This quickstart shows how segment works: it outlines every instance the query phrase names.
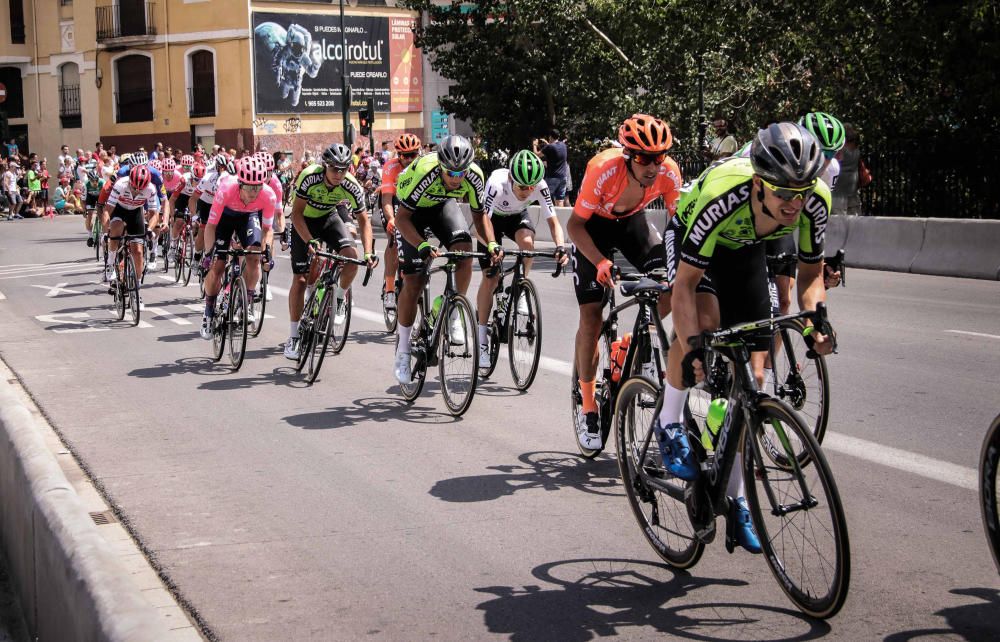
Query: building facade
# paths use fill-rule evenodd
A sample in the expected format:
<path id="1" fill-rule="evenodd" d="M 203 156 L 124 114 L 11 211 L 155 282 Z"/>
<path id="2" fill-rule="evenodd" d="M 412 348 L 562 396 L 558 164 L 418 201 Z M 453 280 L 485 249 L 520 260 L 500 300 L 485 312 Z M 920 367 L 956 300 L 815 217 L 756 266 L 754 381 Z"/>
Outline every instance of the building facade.
<path id="1" fill-rule="evenodd" d="M 195 143 L 245 149 L 290 150 L 296 155 L 343 140 L 341 76 L 345 67 L 350 77 L 352 121 L 358 126 L 357 111 L 372 105 L 375 110 L 373 138 L 379 143 L 406 131 L 428 138 L 448 122 L 437 110 L 436 92 L 448 87 L 413 45 L 412 26 L 421 16 L 395 7 L 394 0 L 354 0 L 345 3 L 345 30 L 340 31 L 339 4 L 316 0 L 289 2 L 226 0 L 3 0 L 0 4 L 0 25 L 9 24 L 0 34 L 0 83 L 3 91 L 0 122 L 25 152 L 29 149 L 52 160 L 64 143 L 72 149 L 92 149 L 98 140 L 123 152 L 160 143 L 189 150 Z"/>

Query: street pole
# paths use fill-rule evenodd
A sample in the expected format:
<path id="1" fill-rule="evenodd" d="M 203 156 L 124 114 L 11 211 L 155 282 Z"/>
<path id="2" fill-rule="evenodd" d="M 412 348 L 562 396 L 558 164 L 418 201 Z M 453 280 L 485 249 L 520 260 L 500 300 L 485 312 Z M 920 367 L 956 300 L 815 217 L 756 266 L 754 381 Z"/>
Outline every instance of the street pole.
<path id="1" fill-rule="evenodd" d="M 698 89 L 699 93 L 698 102 L 698 117 L 699 121 L 697 126 L 698 134 L 698 150 L 702 149 L 705 144 L 705 138 L 707 127 L 706 116 L 704 112 L 704 79 L 705 75 L 703 69 L 703 54 L 698 54 Z"/>
<path id="2" fill-rule="evenodd" d="M 353 146 L 353 138 L 351 128 L 351 121 L 350 112 L 351 108 L 352 92 L 349 80 L 349 74 L 347 66 L 348 61 L 344 11 L 344 0 L 340 0 L 340 27 L 342 38 L 342 111 L 344 138 L 345 144 L 349 147 Z"/>

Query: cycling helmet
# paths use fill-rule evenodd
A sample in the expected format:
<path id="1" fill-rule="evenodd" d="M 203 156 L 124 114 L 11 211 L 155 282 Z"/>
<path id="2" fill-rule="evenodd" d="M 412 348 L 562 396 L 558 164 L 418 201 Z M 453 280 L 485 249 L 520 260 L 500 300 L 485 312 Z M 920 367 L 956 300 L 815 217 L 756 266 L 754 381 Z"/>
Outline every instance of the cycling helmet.
<path id="1" fill-rule="evenodd" d="M 175 160 L 171 158 L 165 158 L 161 163 L 161 171 L 169 175 L 176 171 L 177 167 Z"/>
<path id="2" fill-rule="evenodd" d="M 467 138 L 459 135 L 450 135 L 443 140 L 439 146 L 438 153 L 438 158 L 441 166 L 448 170 L 457 172 L 466 170 L 472 164 L 474 153 L 471 143 Z"/>
<path id="3" fill-rule="evenodd" d="M 148 163 L 149 161 L 148 155 L 144 152 L 137 152 L 132 154 L 132 163 L 138 165 L 143 165 Z"/>
<path id="4" fill-rule="evenodd" d="M 840 120 L 830 114 L 822 112 L 811 112 L 800 118 L 799 123 L 815 136 L 824 151 L 836 152 L 843 148 L 846 138 L 844 126 Z"/>
<path id="5" fill-rule="evenodd" d="M 345 145 L 338 143 L 333 143 L 322 153 L 321 160 L 324 165 L 340 168 L 349 167 L 352 163 L 352 155 L 350 149 Z"/>
<path id="6" fill-rule="evenodd" d="M 253 157 L 259 160 L 263 165 L 268 172 L 273 171 L 274 167 L 274 160 L 272 155 L 265 151 L 259 151 L 254 154 Z"/>
<path id="7" fill-rule="evenodd" d="M 125 153 L 120 156 L 119 163 L 120 166 L 133 165 L 133 157 L 131 153 Z"/>
<path id="8" fill-rule="evenodd" d="M 205 166 L 201 164 L 196 164 L 192 166 L 191 174 L 194 178 L 199 180 L 203 178 L 205 174 Z"/>
<path id="9" fill-rule="evenodd" d="M 194 165 L 195 161 L 193 155 L 182 155 L 180 163 L 182 167 L 190 167 Z"/>
<path id="10" fill-rule="evenodd" d="M 512 158 L 510 162 L 510 174 L 515 183 L 522 185 L 531 186 L 535 185 L 541 181 L 544 175 L 545 169 L 541 160 L 536 154 L 529 150 L 525 149 L 517 152 Z"/>
<path id="11" fill-rule="evenodd" d="M 142 190 L 149 185 L 151 178 L 151 172 L 148 166 L 144 164 L 137 164 L 130 170 L 129 177 L 129 182 L 132 189 L 137 191 Z"/>
<path id="12" fill-rule="evenodd" d="M 646 114 L 635 114 L 623 122 L 618 131 L 618 140 L 626 150 L 642 153 L 657 154 L 667 151 L 672 146 L 672 137 L 668 125 L 662 120 Z"/>
<path id="13" fill-rule="evenodd" d="M 164 170 L 163 165 L 161 161 L 157 159 L 154 159 L 148 162 L 148 166 L 162 173 Z"/>
<path id="14" fill-rule="evenodd" d="M 97 171 L 93 169 L 89 169 L 87 173 L 87 177 L 89 181 L 93 182 L 94 181 L 98 181 L 100 177 Z"/>
<path id="15" fill-rule="evenodd" d="M 751 145 L 750 158 L 754 173 L 776 186 L 797 186 L 813 182 L 823 169 L 824 161 L 819 142 L 805 127 L 792 122 L 779 122 L 759 130 Z"/>
<path id="16" fill-rule="evenodd" d="M 263 163 L 255 156 L 241 158 L 237 164 L 236 173 L 238 179 L 241 184 L 252 185 L 263 185 L 267 177 L 267 172 Z"/>
<path id="17" fill-rule="evenodd" d="M 396 138 L 394 144 L 394 148 L 397 153 L 406 154 L 420 151 L 421 147 L 421 141 L 416 135 L 405 133 Z"/>
<path id="18" fill-rule="evenodd" d="M 217 172 L 220 173 L 226 172 L 230 174 L 235 174 L 236 172 L 234 162 L 225 154 L 220 154 L 215 157 L 215 167 Z"/>

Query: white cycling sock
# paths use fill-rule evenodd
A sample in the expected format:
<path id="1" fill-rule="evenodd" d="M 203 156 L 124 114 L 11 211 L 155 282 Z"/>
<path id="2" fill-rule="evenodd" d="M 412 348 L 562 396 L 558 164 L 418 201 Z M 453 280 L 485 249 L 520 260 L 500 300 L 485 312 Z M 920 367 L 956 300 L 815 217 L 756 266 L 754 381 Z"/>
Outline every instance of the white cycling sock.
<path id="1" fill-rule="evenodd" d="M 399 339 L 397 347 L 397 354 L 402 353 L 410 353 L 410 341 L 412 326 L 405 326 L 400 323 L 397 327 L 398 331 Z"/>
<path id="2" fill-rule="evenodd" d="M 478 326 L 478 336 L 480 345 L 486 345 L 488 338 L 488 326 L 480 324 Z"/>
<path id="3" fill-rule="evenodd" d="M 289 323 L 290 331 L 289 338 L 299 338 L 299 324 L 296 320 Z"/>
<path id="4" fill-rule="evenodd" d="M 681 422 L 683 407 L 687 397 L 687 390 L 675 388 L 665 381 L 664 384 L 664 399 L 659 416 L 660 426 L 664 427 L 669 424 Z"/>
<path id="5" fill-rule="evenodd" d="M 745 486 L 742 468 L 742 455 L 737 451 L 734 460 L 733 465 L 727 487 L 727 495 L 734 498 L 745 497 Z"/>

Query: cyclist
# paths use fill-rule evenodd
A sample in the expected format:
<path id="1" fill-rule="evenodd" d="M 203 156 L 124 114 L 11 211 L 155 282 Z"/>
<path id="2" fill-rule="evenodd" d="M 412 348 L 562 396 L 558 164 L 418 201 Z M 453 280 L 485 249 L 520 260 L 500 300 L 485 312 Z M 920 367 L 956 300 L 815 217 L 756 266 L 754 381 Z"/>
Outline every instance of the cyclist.
<path id="1" fill-rule="evenodd" d="M 159 192 L 152 183 L 150 168 L 144 164 L 138 164 L 133 166 L 128 175 L 117 179 L 114 183 L 104 208 L 105 214 L 110 220 L 109 237 L 119 237 L 124 234 L 141 235 L 145 233 L 146 229 L 143 211 L 158 212 L 160 207 Z M 135 263 L 137 275 L 143 275 L 143 254 L 141 245 L 134 241 L 129 248 Z M 108 240 L 108 255 L 114 257 L 121 242 L 117 240 Z M 106 272 L 106 279 L 111 282 L 114 277 L 114 261 L 110 260 Z M 140 309 L 144 309 L 141 293 L 139 299 Z"/>
<path id="2" fill-rule="evenodd" d="M 395 236 L 395 210 L 399 202 L 396 197 L 397 181 L 400 174 L 406 168 L 420 155 L 421 140 L 414 134 L 404 133 L 394 141 L 395 157 L 389 160 L 383 169 L 381 184 L 378 189 L 382 214 L 383 228 L 387 236 L 387 245 L 384 256 L 385 306 L 389 309 L 396 309 L 395 291 L 395 282 L 399 259 Z"/>
<path id="3" fill-rule="evenodd" d="M 184 221 L 190 217 L 189 206 L 191 196 L 195 193 L 198 184 L 205 174 L 205 168 L 201 165 L 188 165 L 184 162 L 188 159 L 194 160 L 191 156 L 183 156 L 182 161 L 182 166 L 185 170 L 182 175 L 182 183 L 170 195 L 169 201 L 173 217 L 171 229 L 171 252 L 176 254 L 179 237 L 184 225 Z"/>
<path id="4" fill-rule="evenodd" d="M 219 153 L 214 159 L 210 168 L 204 174 L 191 198 L 197 203 L 197 212 L 200 222 L 195 241 L 195 261 L 201 261 L 203 252 L 205 248 L 204 239 L 204 228 L 207 224 L 216 192 L 219 186 L 219 180 L 224 174 L 234 175 L 236 170 L 234 162 L 223 153 Z"/>
<path id="5" fill-rule="evenodd" d="M 204 232 L 204 240 L 207 247 L 212 248 L 202 260 L 202 268 L 207 271 L 205 279 L 205 293 L 206 305 L 200 333 L 203 339 L 211 339 L 211 322 L 215 312 L 215 302 L 220 290 L 226 261 L 220 256 L 213 264 L 212 257 L 214 250 L 225 250 L 230 246 L 234 233 L 236 237 L 235 244 L 247 249 L 260 248 L 262 243 L 262 235 L 271 229 L 277 204 L 275 193 L 266 184 L 266 167 L 253 157 L 241 158 L 237 165 L 234 180 L 224 182 L 216 192 Z M 260 273 L 260 261 L 247 260 L 242 276 L 249 292 L 254 292 Z M 255 322 L 253 307 L 247 308 L 247 322 Z"/>
<path id="6" fill-rule="evenodd" d="M 371 266 L 377 265 L 377 258 L 373 251 L 373 240 L 370 222 L 364 203 L 364 193 L 359 181 L 348 171 L 351 164 L 351 151 L 346 145 L 334 143 L 322 153 L 319 163 L 312 163 L 302 171 L 296 181 L 291 213 L 292 227 L 291 252 L 293 277 L 289 292 L 290 335 L 284 349 L 285 356 L 293 360 L 298 358 L 299 344 L 298 324 L 302 314 L 307 286 L 312 286 L 319 276 L 319 266 L 311 267 L 311 256 L 320 240 L 337 253 L 357 259 L 357 250 L 347 226 L 352 211 L 357 215 L 366 259 Z M 335 323 L 343 323 L 344 307 L 344 293 L 350 286 L 357 273 L 357 265 L 345 264 L 342 269 L 340 282 L 336 292 L 337 304 Z"/>
<path id="7" fill-rule="evenodd" d="M 752 144 L 749 159 L 731 158 L 710 168 L 693 183 L 665 234 L 668 257 L 668 279 L 672 287 L 672 314 L 677 338 L 668 353 L 668 369 L 661 412 L 653 425 L 667 469 L 680 479 L 693 480 L 699 471 L 681 417 L 687 393 L 682 382 L 682 359 L 690 350 L 688 339 L 704 330 L 767 317 L 771 311 L 764 257 L 764 241 L 794 234 L 798 237 L 799 302 L 802 309 L 812 309 L 826 298 L 822 275 L 823 239 L 830 209 L 830 190 L 819 178 L 824 159 L 815 137 L 796 123 L 782 121 L 759 131 Z M 737 519 L 737 537 L 742 547 L 757 554 L 761 550 L 745 502 L 740 459 L 736 459 L 727 492 L 732 499 L 730 519 Z M 765 332 L 751 346 L 751 361 L 758 384 L 763 383 L 763 366 L 770 337 Z M 815 332 L 816 352 L 830 354 L 833 341 Z"/>
<path id="8" fill-rule="evenodd" d="M 412 381 L 410 358 L 410 337 L 417 310 L 417 301 L 422 291 L 422 271 L 426 262 L 437 256 L 437 248 L 427 242 L 426 229 L 430 230 L 449 251 L 471 251 L 471 240 L 465 218 L 456 199 L 467 199 L 471 209 L 473 221 L 478 235 L 485 240 L 494 265 L 502 259 L 502 248 L 495 240 L 483 202 L 485 182 L 482 170 L 473 161 L 473 149 L 469 140 L 459 135 L 450 135 L 442 141 L 438 151 L 421 157 L 407 167 L 397 179 L 397 193 L 400 203 L 395 216 L 396 238 L 404 287 L 398 298 L 398 332 L 394 371 L 397 380 L 405 385 Z M 459 293 L 466 294 L 472 275 L 471 259 L 462 259 L 456 272 L 456 283 Z M 461 324 L 473 321 L 455 316 L 452 320 L 451 341 L 462 344 L 465 334 Z"/>
<path id="9" fill-rule="evenodd" d="M 599 337 L 602 320 L 604 289 L 613 287 L 613 263 L 608 257 L 613 249 L 618 249 L 633 266 L 644 272 L 665 267 L 666 253 L 660 235 L 647 219 L 644 207 L 661 196 L 671 217 L 675 210 L 682 179 L 678 164 L 666 154 L 672 143 L 670 129 L 663 120 L 644 114 L 635 114 L 623 122 L 618 131 L 618 142 L 622 145 L 600 152 L 589 161 L 567 229 L 573 245 L 574 282 L 580 317 L 575 343 L 575 355 L 583 406 L 577 429 L 580 444 L 587 449 L 602 448 L 597 403 L 595 397 Z"/>
<path id="10" fill-rule="evenodd" d="M 96 169 L 90 169 L 87 173 L 87 179 L 84 186 L 85 192 L 85 225 L 88 232 L 87 247 L 93 247 L 95 242 L 92 233 L 94 215 L 98 208 L 98 198 L 105 181 L 99 177 Z"/>
<path id="11" fill-rule="evenodd" d="M 497 169 L 490 176 L 486 184 L 484 206 L 491 223 L 494 236 L 499 244 L 504 235 L 515 242 L 521 250 L 534 250 L 534 226 L 527 208 L 533 204 L 539 205 L 548 223 L 551 235 L 556 245 L 557 259 L 563 266 L 569 261 L 565 251 L 563 231 L 556 214 L 548 187 L 544 179 L 545 167 L 542 161 L 534 152 L 525 149 L 518 152 L 511 158 L 510 167 Z M 480 347 L 479 362 L 481 367 L 488 368 L 490 364 L 488 325 L 493 303 L 493 292 L 497 286 L 500 274 L 491 274 L 489 259 L 480 258 L 479 263 L 483 274 L 477 297 L 478 335 Z M 522 297 L 517 303 L 519 314 L 528 315 L 527 303 Z M 525 276 L 530 270 L 532 259 L 528 258 L 524 262 Z M 486 250 L 481 241 L 477 241 L 479 251 Z"/>
<path id="12" fill-rule="evenodd" d="M 144 165 L 148 167 L 151 173 L 151 181 L 156 189 L 159 201 L 166 201 L 166 193 L 163 186 L 162 174 L 155 165 L 150 166 L 150 161 L 146 152 L 140 151 L 124 157 L 117 173 L 119 179 L 129 175 L 132 167 L 140 165 Z M 145 215 L 147 226 L 146 230 L 147 242 L 153 243 L 150 259 L 149 269 L 156 269 L 157 265 L 156 260 L 160 255 L 159 245 L 153 242 L 159 226 L 159 211 L 147 209 Z"/>

